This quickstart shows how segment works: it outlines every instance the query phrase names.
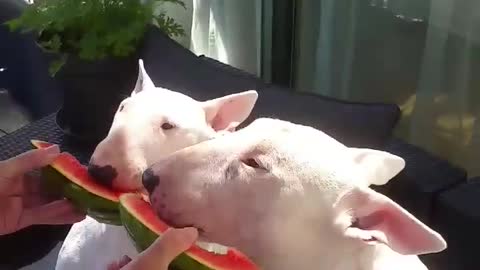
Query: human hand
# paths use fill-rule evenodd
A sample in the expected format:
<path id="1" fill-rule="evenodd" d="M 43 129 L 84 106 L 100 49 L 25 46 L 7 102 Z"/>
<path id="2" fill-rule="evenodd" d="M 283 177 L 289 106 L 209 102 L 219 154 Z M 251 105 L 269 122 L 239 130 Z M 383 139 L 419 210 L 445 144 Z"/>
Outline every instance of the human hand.
<path id="1" fill-rule="evenodd" d="M 113 263 L 108 266 L 107 270 L 167 270 L 170 263 L 179 255 L 191 247 L 198 237 L 198 231 L 194 228 L 190 228 L 176 229 L 170 228 L 147 249 L 132 261 L 129 257 L 125 256 L 118 262 Z"/>
<path id="2" fill-rule="evenodd" d="M 44 149 L 37 149 L 29 151 L 7 160 L 0 161 L 0 235 L 10 234 L 31 225 L 40 224 L 71 224 L 82 220 L 86 216 L 78 213 L 70 203 L 66 200 L 60 200 L 52 201 L 45 196 L 42 192 L 41 183 L 41 179 L 33 174 L 34 170 L 50 164 L 61 153 L 57 145 Z"/>

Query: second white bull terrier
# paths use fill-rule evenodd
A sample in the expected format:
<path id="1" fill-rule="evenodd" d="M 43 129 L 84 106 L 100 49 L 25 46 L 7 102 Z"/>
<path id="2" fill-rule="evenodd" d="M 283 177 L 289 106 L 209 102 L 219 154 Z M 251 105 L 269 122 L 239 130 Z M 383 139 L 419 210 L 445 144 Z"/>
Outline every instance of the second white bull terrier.
<path id="1" fill-rule="evenodd" d="M 404 168 L 404 159 L 388 153 L 369 149 L 349 148 L 322 132 L 313 128 L 273 119 L 259 119 L 244 129 L 178 151 L 152 166 L 143 173 L 143 182 L 148 189 L 153 206 L 163 220 L 176 227 L 194 226 L 199 229 L 201 238 L 237 248 L 245 253 L 263 269 L 270 270 L 312 269 L 346 270 L 417 270 L 426 268 L 416 255 L 441 251 L 446 248 L 446 243 L 442 237 L 389 198 L 368 188 L 369 184 L 384 184 Z"/>
<path id="2" fill-rule="evenodd" d="M 96 148 L 92 156 L 89 167 L 89 172 L 101 183 L 117 190 L 129 191 L 142 189 L 141 174 L 146 168 L 162 157 L 179 149 L 213 138 L 220 132 L 229 132 L 246 119 L 252 110 L 258 96 L 256 91 L 247 91 L 201 102 L 180 93 L 161 88 L 155 87 L 144 68 L 142 59 L 140 60 L 138 80 L 132 94 L 120 104 L 107 137 Z M 88 217 L 83 221 L 73 225 L 63 244 L 58 257 L 56 270 L 105 270 L 108 264 L 124 255 L 135 257 L 137 253 L 131 241 L 123 227 L 102 224 Z"/>

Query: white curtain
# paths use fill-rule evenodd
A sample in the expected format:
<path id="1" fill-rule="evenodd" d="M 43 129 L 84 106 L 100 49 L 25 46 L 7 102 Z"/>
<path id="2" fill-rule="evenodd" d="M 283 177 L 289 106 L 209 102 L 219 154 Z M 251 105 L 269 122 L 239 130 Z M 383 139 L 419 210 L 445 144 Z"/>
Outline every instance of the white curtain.
<path id="1" fill-rule="evenodd" d="M 187 35 L 176 39 L 180 43 L 191 50 L 198 55 L 203 54 L 238 68 L 260 76 L 261 70 L 261 26 L 262 0 L 230 0 L 226 1 L 222 0 L 184 0 L 187 9 L 167 3 L 161 6 L 159 10 L 166 11 L 168 15 L 174 18 L 184 27 Z"/>
<path id="2" fill-rule="evenodd" d="M 480 0 L 320 0 L 316 1 L 302 1 L 298 12 L 298 41 L 295 83 L 297 89 L 357 101 L 395 102 L 401 106 L 402 118 L 396 133 L 404 139 L 467 169 L 470 175 L 478 175 L 480 171 L 480 99 L 480 9 Z"/>

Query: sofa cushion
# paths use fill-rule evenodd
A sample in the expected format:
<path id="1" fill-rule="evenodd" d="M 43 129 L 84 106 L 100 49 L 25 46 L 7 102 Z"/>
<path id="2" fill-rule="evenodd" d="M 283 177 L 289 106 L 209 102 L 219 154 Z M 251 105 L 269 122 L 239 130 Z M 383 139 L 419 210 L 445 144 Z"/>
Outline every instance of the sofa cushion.
<path id="1" fill-rule="evenodd" d="M 146 69 L 155 84 L 173 90 L 181 92 L 199 100 L 205 100 L 236 92 L 254 89 L 259 92 L 259 99 L 251 116 L 243 125 L 249 124 L 254 118 L 263 117 L 273 117 L 311 126 L 318 128 L 349 146 L 377 148 L 382 148 L 396 124 L 400 114 L 398 106 L 391 104 L 347 102 L 323 96 L 296 92 L 288 88 L 265 83 L 256 76 L 204 56 L 198 57 L 190 51 L 168 37 L 158 30 L 152 29 L 147 37 L 142 55 L 144 59 Z"/>
<path id="2" fill-rule="evenodd" d="M 432 210 L 434 207 L 434 201 L 440 193 L 452 187 L 460 184 L 466 181 L 467 177 L 467 172 L 462 168 L 457 167 L 445 160 L 441 159 L 422 149 L 398 139 L 391 139 L 386 145 L 385 150 L 401 157 L 406 161 L 405 168 L 385 185 L 374 188 L 388 196 L 405 208 L 426 224 L 431 225 Z"/>
<path id="3" fill-rule="evenodd" d="M 480 258 L 478 255 L 478 245 L 480 241 L 480 235 L 479 231 L 480 225 L 480 212 L 479 208 L 480 202 L 480 178 L 476 178 L 448 190 L 437 197 L 433 213 L 432 222 L 432 227 L 440 233 L 444 237 L 447 242 L 448 248 L 444 251 L 440 253 L 425 256 L 425 260 L 431 262 L 431 269 L 445 270 L 450 269 L 478 269 L 480 262 Z"/>
<path id="4" fill-rule="evenodd" d="M 259 93 L 259 98 L 249 118 L 240 127 L 245 126 L 253 120 L 260 117 L 272 117 L 286 120 L 301 124 L 312 126 L 323 131 L 349 146 L 377 148 L 382 148 L 390 136 L 398 120 L 400 113 L 398 106 L 390 104 L 349 102 L 318 95 L 297 92 L 289 88 L 271 84 L 263 83 L 256 77 L 250 74 L 219 62 L 207 57 L 200 57 L 203 61 L 201 68 L 204 75 L 214 79 L 209 82 L 216 82 L 208 89 L 216 89 L 209 92 L 209 98 L 213 98 L 213 92 L 216 96 L 249 89 L 256 89 Z M 192 92 L 192 96 L 197 95 Z"/>
<path id="5" fill-rule="evenodd" d="M 374 148 L 381 149 L 390 137 L 399 117 L 399 110 L 396 105 L 373 103 L 356 103 L 343 101 L 318 95 L 295 92 L 287 88 L 273 85 L 269 85 L 264 88 L 259 90 L 259 99 L 250 118 L 265 117 L 269 117 L 278 118 L 314 127 L 324 132 L 340 141 L 348 146 Z"/>

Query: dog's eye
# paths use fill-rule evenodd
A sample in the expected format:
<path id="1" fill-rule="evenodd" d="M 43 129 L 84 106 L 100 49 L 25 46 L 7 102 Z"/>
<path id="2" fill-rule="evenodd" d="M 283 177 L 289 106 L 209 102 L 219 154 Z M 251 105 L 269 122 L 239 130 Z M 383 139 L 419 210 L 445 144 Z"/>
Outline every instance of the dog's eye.
<path id="1" fill-rule="evenodd" d="M 246 158 L 248 159 L 244 159 L 242 162 L 246 165 L 250 167 L 258 169 L 259 168 L 261 168 L 260 164 L 253 158 Z"/>
<path id="2" fill-rule="evenodd" d="M 119 112 L 123 111 L 124 107 L 124 104 L 121 104 L 119 108 Z"/>
<path id="3" fill-rule="evenodd" d="M 165 130 L 169 130 L 174 128 L 174 125 L 169 123 L 163 123 L 161 126 L 162 129 Z"/>

